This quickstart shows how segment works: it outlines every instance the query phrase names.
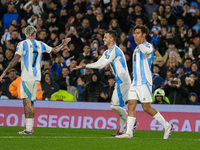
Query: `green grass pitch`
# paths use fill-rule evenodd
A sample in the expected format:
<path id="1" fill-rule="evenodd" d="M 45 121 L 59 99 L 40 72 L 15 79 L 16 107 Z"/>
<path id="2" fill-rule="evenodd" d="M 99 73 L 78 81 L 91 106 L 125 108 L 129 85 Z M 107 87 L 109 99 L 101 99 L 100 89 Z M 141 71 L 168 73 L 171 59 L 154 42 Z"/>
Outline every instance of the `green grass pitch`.
<path id="1" fill-rule="evenodd" d="M 200 133 L 192 132 L 172 132 L 171 137 L 167 140 L 162 139 L 164 131 L 151 131 L 137 130 L 134 134 L 134 138 L 130 139 L 118 139 L 114 137 L 110 137 L 109 135 L 116 132 L 117 130 L 92 129 L 87 129 L 53 128 L 40 128 L 36 127 L 34 128 L 35 134 L 33 135 L 18 135 L 17 132 L 23 130 L 23 127 L 12 127 L 0 126 L 0 150 L 200 150 Z"/>

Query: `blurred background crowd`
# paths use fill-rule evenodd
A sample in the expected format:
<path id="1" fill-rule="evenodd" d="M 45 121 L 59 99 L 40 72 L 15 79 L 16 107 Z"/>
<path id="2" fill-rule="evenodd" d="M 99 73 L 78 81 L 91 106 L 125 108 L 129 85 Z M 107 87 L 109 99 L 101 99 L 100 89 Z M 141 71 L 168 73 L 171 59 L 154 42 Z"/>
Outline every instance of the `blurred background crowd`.
<path id="1" fill-rule="evenodd" d="M 200 101 L 200 74 L 199 70 L 200 54 L 200 0 L 1 0 L 0 5 L 0 73 L 2 73 L 14 56 L 18 43 L 25 39 L 24 30 L 27 25 L 32 25 L 36 27 L 37 31 L 37 40 L 44 42 L 53 47 L 59 45 L 64 38 L 71 37 L 71 42 L 59 53 L 55 55 L 44 54 L 42 60 L 42 79 L 38 87 L 37 98 L 39 100 L 87 101 L 92 102 L 110 102 L 114 87 L 115 79 L 108 64 L 106 68 L 97 70 L 87 69 L 73 71 L 73 68 L 77 65 L 85 63 L 92 63 L 99 59 L 107 47 L 104 46 L 103 37 L 106 30 L 111 29 L 117 32 L 118 39 L 117 44 L 124 53 L 127 63 L 130 75 L 132 74 L 132 54 L 136 46 L 134 39 L 133 30 L 136 25 L 147 25 L 150 31 L 147 40 L 154 45 L 154 54 L 152 67 L 153 89 L 152 95 L 153 99 L 153 103 L 166 104 L 189 104 L 198 105 Z M 21 80 L 20 75 L 21 71 L 19 62 L 16 67 L 10 70 L 1 86 L 1 99 L 20 99 L 20 84 Z"/>

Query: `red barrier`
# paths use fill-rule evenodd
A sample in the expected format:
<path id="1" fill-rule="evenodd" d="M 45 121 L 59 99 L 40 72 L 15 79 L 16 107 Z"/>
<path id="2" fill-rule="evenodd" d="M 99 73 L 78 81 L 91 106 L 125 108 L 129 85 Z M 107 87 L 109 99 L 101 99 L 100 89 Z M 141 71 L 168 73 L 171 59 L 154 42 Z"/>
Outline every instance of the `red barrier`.
<path id="1" fill-rule="evenodd" d="M 84 128 L 107 129 L 119 129 L 118 116 L 114 111 L 110 110 L 108 103 L 89 103 L 67 102 L 53 102 L 43 101 L 35 103 L 36 111 L 34 123 L 34 127 L 48 127 L 71 128 Z M 191 131 L 200 132 L 200 107 L 195 106 L 165 105 L 153 105 L 153 107 L 156 107 L 165 118 L 169 122 L 174 124 L 175 131 Z M 0 102 L 0 126 L 25 126 L 25 122 L 24 111 L 22 101 L 18 100 L 0 101 Z M 140 123 L 139 130 L 163 130 L 163 126 L 156 122 L 156 120 L 141 110 L 141 105 L 138 105 L 137 110 L 137 119 Z"/>

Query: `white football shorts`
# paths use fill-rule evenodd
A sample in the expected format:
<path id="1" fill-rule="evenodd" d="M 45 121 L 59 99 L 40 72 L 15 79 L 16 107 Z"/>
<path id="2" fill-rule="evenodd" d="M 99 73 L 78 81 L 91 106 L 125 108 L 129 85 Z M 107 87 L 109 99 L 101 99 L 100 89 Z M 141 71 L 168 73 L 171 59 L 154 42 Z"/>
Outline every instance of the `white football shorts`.
<path id="1" fill-rule="evenodd" d="M 21 88 L 20 86 L 21 94 L 21 99 L 28 98 L 34 102 L 36 102 L 36 95 L 37 89 L 39 82 L 39 81 L 32 80 L 30 81 L 23 81 L 22 79 L 21 84 Z"/>
<path id="2" fill-rule="evenodd" d="M 111 105 L 119 106 L 123 107 L 126 103 L 128 100 L 128 93 L 131 83 L 120 83 L 122 84 L 115 83 L 115 86 L 111 100 Z"/>
<path id="3" fill-rule="evenodd" d="M 128 93 L 128 100 L 137 100 L 141 102 L 142 103 L 148 103 L 150 102 L 151 104 L 152 100 L 152 86 L 151 86 L 148 84 L 142 84 L 144 85 L 136 86 L 131 85 L 131 86 Z"/>

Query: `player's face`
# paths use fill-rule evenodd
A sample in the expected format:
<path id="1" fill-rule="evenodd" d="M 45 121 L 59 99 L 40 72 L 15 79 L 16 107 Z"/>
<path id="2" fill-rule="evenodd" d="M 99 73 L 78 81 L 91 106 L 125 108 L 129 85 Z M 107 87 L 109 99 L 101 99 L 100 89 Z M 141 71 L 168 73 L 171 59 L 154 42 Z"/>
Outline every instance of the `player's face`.
<path id="1" fill-rule="evenodd" d="M 141 29 L 136 29 L 134 32 L 134 38 L 137 45 L 141 44 L 142 43 L 142 39 L 146 37 L 145 36 L 142 32 Z"/>
<path id="2" fill-rule="evenodd" d="M 107 33 L 105 34 L 103 39 L 104 43 L 105 46 L 109 46 L 111 42 L 111 38 L 112 39 L 109 34 L 110 33 Z"/>

